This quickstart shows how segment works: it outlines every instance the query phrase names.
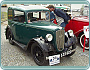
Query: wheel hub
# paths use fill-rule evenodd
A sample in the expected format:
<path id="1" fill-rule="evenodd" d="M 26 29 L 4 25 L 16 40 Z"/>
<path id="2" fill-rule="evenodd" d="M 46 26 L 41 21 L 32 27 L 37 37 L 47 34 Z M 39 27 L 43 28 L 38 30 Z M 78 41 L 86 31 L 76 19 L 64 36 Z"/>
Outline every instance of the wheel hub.
<path id="1" fill-rule="evenodd" d="M 88 42 L 87 38 L 85 41 L 85 44 L 89 43 Z"/>
<path id="2" fill-rule="evenodd" d="M 85 35 L 83 34 L 80 38 L 80 43 L 83 48 L 84 46 L 84 41 Z M 86 38 L 85 41 L 85 49 L 89 49 L 89 38 Z"/>
<path id="3" fill-rule="evenodd" d="M 38 52 L 37 54 L 36 52 L 36 56 L 39 56 Z"/>

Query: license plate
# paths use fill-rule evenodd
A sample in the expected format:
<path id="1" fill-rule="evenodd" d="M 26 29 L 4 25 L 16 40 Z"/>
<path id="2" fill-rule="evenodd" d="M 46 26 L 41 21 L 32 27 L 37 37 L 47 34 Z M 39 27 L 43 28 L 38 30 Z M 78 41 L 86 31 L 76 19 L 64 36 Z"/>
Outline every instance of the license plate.
<path id="1" fill-rule="evenodd" d="M 49 56 L 49 65 L 54 65 L 60 63 L 60 54 L 58 55 Z"/>
<path id="2" fill-rule="evenodd" d="M 70 51 L 65 52 L 61 53 L 61 57 L 65 56 L 72 53 L 71 49 Z"/>
<path id="3" fill-rule="evenodd" d="M 60 57 L 61 56 L 62 57 L 72 53 L 73 52 L 77 50 L 75 49 L 71 50 L 70 50 L 66 52 L 61 53 Z"/>

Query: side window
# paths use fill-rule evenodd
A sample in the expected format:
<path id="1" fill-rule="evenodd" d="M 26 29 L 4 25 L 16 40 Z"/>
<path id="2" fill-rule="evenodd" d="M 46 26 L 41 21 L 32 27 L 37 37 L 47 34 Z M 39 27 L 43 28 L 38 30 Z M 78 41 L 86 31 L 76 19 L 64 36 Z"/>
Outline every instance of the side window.
<path id="1" fill-rule="evenodd" d="M 25 21 L 25 16 L 24 12 L 20 11 L 14 10 L 14 21 L 20 22 L 24 23 Z"/>
<path id="2" fill-rule="evenodd" d="M 13 10 L 9 9 L 8 12 L 8 19 L 11 19 L 12 21 L 13 17 Z"/>
<path id="3" fill-rule="evenodd" d="M 28 13 L 28 22 L 36 21 L 39 17 L 39 12 L 30 12 L 32 13 Z"/>
<path id="4" fill-rule="evenodd" d="M 38 11 L 34 12 L 29 12 L 28 14 L 28 18 L 27 16 L 28 23 L 35 21 L 50 21 L 50 15 L 49 11 Z"/>

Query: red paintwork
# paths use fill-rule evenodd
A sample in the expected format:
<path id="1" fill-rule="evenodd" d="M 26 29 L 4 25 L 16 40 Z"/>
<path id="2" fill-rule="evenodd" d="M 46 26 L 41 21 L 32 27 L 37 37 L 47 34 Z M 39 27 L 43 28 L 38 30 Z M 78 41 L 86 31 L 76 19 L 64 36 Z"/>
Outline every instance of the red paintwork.
<path id="1" fill-rule="evenodd" d="M 74 17 L 74 18 L 70 20 L 70 22 L 66 25 L 65 30 L 66 31 L 71 30 L 69 29 L 73 30 L 73 31 L 77 38 L 78 36 L 83 30 L 83 26 L 88 26 L 89 24 L 89 17 L 81 16 L 79 17 Z"/>

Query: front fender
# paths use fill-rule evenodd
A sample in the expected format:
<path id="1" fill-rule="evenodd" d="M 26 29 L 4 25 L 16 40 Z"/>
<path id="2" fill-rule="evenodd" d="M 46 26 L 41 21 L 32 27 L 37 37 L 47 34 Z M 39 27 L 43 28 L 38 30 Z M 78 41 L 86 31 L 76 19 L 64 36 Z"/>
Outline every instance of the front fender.
<path id="1" fill-rule="evenodd" d="M 7 33 L 8 29 L 10 29 L 10 28 L 9 24 L 5 29 L 6 40 L 7 38 L 8 40 L 8 36 Z"/>
<path id="2" fill-rule="evenodd" d="M 46 43 L 44 39 L 36 38 L 31 39 L 33 40 L 30 40 L 29 46 L 32 42 L 32 44 L 36 42 L 39 44 L 41 49 L 46 52 L 54 51 L 54 48 L 52 44 L 48 43 Z"/>

